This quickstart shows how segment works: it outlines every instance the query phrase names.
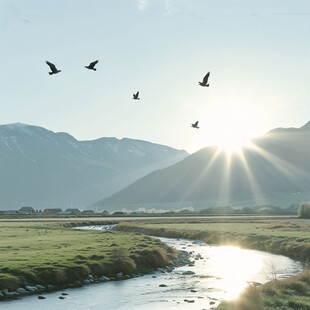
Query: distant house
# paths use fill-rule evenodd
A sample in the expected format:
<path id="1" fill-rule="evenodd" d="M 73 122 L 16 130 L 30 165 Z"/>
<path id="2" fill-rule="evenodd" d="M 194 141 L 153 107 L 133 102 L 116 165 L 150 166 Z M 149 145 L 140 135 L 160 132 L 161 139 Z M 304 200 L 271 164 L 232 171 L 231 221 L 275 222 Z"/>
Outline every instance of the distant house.
<path id="1" fill-rule="evenodd" d="M 18 210 L 18 214 L 34 214 L 36 213 L 34 209 L 31 207 L 23 207 Z"/>
<path id="2" fill-rule="evenodd" d="M 45 209 L 43 212 L 44 215 L 58 215 L 61 211 L 62 213 L 62 209 L 58 208 L 48 208 L 50 209 Z"/>
<path id="3" fill-rule="evenodd" d="M 11 215 L 15 215 L 18 214 L 19 211 L 17 210 L 7 210 L 6 209 L 5 214 Z"/>
<path id="4" fill-rule="evenodd" d="M 78 209 L 70 208 L 65 210 L 66 214 L 70 214 L 77 215 L 81 214 L 81 211 Z"/>
<path id="5" fill-rule="evenodd" d="M 81 213 L 81 214 L 86 215 L 92 215 L 96 213 L 92 210 L 83 210 Z"/>

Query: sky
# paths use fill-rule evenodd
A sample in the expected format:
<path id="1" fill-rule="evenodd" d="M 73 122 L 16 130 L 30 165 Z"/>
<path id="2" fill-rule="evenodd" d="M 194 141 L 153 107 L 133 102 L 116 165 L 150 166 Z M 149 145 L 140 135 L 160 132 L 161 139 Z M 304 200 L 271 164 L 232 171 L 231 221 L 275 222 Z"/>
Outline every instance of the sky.
<path id="1" fill-rule="evenodd" d="M 134 138 L 172 146 L 192 153 L 206 146 L 216 144 L 242 143 L 248 139 L 263 134 L 274 127 L 300 127 L 310 120 L 309 74 L 310 70 L 310 0 L 234 0 L 192 0 L 113 0 L 0 0 L 0 54 L 1 58 L 0 83 L 0 124 L 20 122 L 44 127 L 56 132 L 67 132 L 80 140 L 91 140 L 101 137 Z M 46 59 L 63 71 L 56 75 L 49 76 Z M 210 70 L 210 88 L 197 85 Z M 95 59 L 99 60 L 96 72 L 83 68 Z M 140 91 L 141 101 L 132 100 L 132 93 Z M 199 120 L 199 130 L 191 128 L 191 124 Z"/>

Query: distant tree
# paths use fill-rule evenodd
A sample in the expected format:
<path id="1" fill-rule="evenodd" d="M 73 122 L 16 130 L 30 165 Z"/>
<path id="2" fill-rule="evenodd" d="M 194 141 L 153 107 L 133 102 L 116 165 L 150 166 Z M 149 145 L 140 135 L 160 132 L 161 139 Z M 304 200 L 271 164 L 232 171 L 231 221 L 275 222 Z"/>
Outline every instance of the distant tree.
<path id="1" fill-rule="evenodd" d="M 300 204 L 298 210 L 298 216 L 301 218 L 310 218 L 310 202 L 304 202 Z"/>

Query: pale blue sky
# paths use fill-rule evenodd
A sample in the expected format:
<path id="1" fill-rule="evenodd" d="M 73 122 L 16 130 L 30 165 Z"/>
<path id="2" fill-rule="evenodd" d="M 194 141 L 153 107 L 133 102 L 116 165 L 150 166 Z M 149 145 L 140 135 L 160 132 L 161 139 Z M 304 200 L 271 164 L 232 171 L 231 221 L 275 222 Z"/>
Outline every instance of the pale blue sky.
<path id="1" fill-rule="evenodd" d="M 128 0 L 124 1 L 82 0 L 0 0 L 0 52 L 1 58 L 0 83 L 0 124 L 20 122 L 42 126 L 54 131 L 66 131 L 81 140 L 93 139 L 104 136 L 127 137 L 141 139 L 185 149 L 192 152 L 205 146 L 238 136 L 247 137 L 262 134 L 272 128 L 280 126 L 300 127 L 310 119 L 309 73 L 310 69 L 310 2 L 306 0 L 261 0 L 257 1 L 205 0 Z M 50 77 L 45 59 L 54 63 L 64 72 Z M 210 88 L 199 87 L 198 82 L 210 70 Z M 94 72 L 84 69 L 84 65 L 99 58 L 98 70 Z M 132 101 L 132 93 L 140 90 L 141 101 Z M 197 120 L 201 121 L 199 130 L 191 129 L 189 125 Z"/>

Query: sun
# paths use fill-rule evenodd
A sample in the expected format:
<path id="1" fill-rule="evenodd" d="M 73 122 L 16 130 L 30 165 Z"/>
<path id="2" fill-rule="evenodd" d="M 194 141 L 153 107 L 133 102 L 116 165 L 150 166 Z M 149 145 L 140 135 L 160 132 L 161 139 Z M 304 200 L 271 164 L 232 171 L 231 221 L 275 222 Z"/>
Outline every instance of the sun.
<path id="1" fill-rule="evenodd" d="M 241 152 L 243 148 L 251 148 L 252 145 L 251 140 L 256 137 L 260 136 L 263 132 L 263 126 L 262 115 L 264 115 L 262 108 L 256 104 L 250 103 L 245 99 L 243 100 L 231 97 L 229 98 L 223 98 L 217 97 L 216 102 L 201 108 L 199 117 L 195 117 L 200 121 L 199 135 L 197 135 L 197 142 L 199 139 L 202 146 L 218 146 L 229 154 Z"/>
<path id="2" fill-rule="evenodd" d="M 250 138 L 243 135 L 239 135 L 229 134 L 225 137 L 219 138 L 218 141 L 217 145 L 218 145 L 220 149 L 224 150 L 225 152 L 229 154 L 234 153 L 240 153 L 242 152 L 242 148 L 250 148 L 252 144 Z"/>

